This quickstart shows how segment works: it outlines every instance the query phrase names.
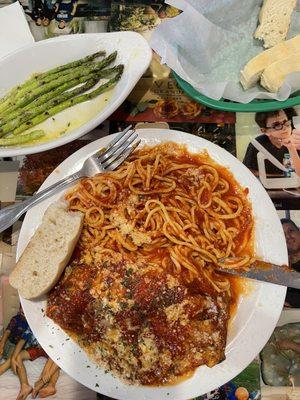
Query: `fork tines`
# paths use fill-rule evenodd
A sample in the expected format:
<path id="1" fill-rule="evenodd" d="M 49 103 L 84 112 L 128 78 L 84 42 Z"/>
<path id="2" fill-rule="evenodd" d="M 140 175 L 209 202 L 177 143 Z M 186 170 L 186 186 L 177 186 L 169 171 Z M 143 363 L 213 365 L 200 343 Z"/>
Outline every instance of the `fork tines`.
<path id="1" fill-rule="evenodd" d="M 113 170 L 119 166 L 137 147 L 140 143 L 140 140 L 137 141 L 138 135 L 134 129 L 131 129 L 131 125 L 119 134 L 109 143 L 104 152 L 98 152 L 95 156 L 97 157 L 97 161 L 101 163 L 101 166 L 105 169 Z"/>

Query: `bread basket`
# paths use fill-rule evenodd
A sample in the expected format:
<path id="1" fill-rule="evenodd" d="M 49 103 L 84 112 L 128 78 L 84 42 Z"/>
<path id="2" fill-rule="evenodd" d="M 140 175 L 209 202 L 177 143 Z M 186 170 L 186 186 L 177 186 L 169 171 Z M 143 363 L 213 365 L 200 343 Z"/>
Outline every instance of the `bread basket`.
<path id="1" fill-rule="evenodd" d="M 300 90 L 291 95 L 287 100 L 283 101 L 272 100 L 264 99 L 257 99 L 245 104 L 231 101 L 225 99 L 215 100 L 208 97 L 202 94 L 198 91 L 191 85 L 185 81 L 181 78 L 173 71 L 173 75 L 178 84 L 183 91 L 190 97 L 194 100 L 210 108 L 224 111 L 233 112 L 264 112 L 271 111 L 293 107 L 300 104 Z"/>

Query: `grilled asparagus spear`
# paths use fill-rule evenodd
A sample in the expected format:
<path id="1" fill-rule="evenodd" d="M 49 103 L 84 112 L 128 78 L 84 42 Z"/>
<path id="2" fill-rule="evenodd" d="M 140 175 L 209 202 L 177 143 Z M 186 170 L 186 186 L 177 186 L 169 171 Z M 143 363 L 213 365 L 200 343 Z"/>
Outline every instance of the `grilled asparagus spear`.
<path id="1" fill-rule="evenodd" d="M 48 106 L 44 107 L 44 105 L 41 106 L 36 108 L 36 113 L 34 113 L 31 118 L 30 115 L 27 119 L 26 116 L 20 117 L 13 120 L 4 125 L 0 128 L 0 137 L 1 137 L 17 128 L 19 126 L 36 115 L 38 115 L 42 112 L 48 109 Z M 72 91 L 68 92 L 61 97 L 66 100 L 67 99 L 71 98 L 90 89 L 98 82 L 98 78 L 94 79 L 90 79 L 90 80 L 86 82 L 86 84 L 72 90 Z M 57 104 L 55 98 L 51 101 L 53 102 L 52 106 L 56 105 Z M 58 101 L 59 105 L 60 101 Z"/>
<path id="2" fill-rule="evenodd" d="M 119 80 L 122 74 L 123 68 L 121 68 L 118 74 L 100 87 L 89 93 L 78 96 L 63 102 L 55 106 L 41 114 L 33 118 L 25 123 L 20 125 L 20 126 L 11 132 L 16 135 L 25 131 L 30 128 L 35 126 L 46 120 L 50 117 L 66 109 L 75 105 L 86 101 L 91 100 L 101 94 L 109 88 L 113 87 Z"/>
<path id="3" fill-rule="evenodd" d="M 33 108 L 41 105 L 49 101 L 50 98 L 53 98 L 64 92 L 69 89 L 74 87 L 80 83 L 83 83 L 89 79 L 93 77 L 94 74 L 89 74 L 91 75 L 84 76 L 78 79 L 74 79 L 67 82 L 56 89 L 39 97 L 32 102 L 22 108 L 16 110 L 5 114 L 0 120 L 0 127 L 15 118 L 26 113 Z"/>
<path id="4" fill-rule="evenodd" d="M 71 79 L 79 78 L 90 73 L 103 69 L 112 62 L 114 61 L 117 55 L 117 52 L 114 52 L 100 62 L 92 64 L 88 68 L 84 65 L 78 69 L 75 73 L 71 72 L 68 74 L 64 75 L 59 78 L 52 81 L 46 83 L 40 82 L 40 86 L 25 94 L 21 97 L 13 100 L 8 100 L 0 105 L 0 112 L 2 117 L 11 112 L 30 103 L 43 94 L 47 93 L 69 81 Z"/>
<path id="5" fill-rule="evenodd" d="M 8 115 L 8 119 L 4 119 L 4 123 L 0 127 L 0 137 L 9 132 L 15 129 L 20 125 L 31 119 L 36 116 L 60 103 L 78 95 L 79 94 L 90 89 L 92 86 L 88 85 L 84 85 L 67 92 L 58 95 L 54 92 L 50 92 L 42 96 L 44 98 L 44 102 L 39 104 L 35 101 L 19 111 L 19 109 Z M 90 82 L 92 84 L 93 81 L 97 83 L 99 79 L 107 77 L 119 72 L 119 66 L 111 68 L 102 70 L 95 74 L 90 74 L 84 77 L 77 79 L 72 80 L 72 87 L 76 87 L 79 83 Z M 40 100 L 40 98 L 36 100 Z"/>
<path id="6" fill-rule="evenodd" d="M 56 67 L 46 72 L 40 74 L 36 74 L 31 78 L 24 83 L 15 87 L 8 92 L 0 101 L 0 106 L 7 100 L 11 97 L 16 95 L 20 90 L 26 89 L 30 89 L 32 83 L 34 83 L 37 81 L 51 77 L 53 78 L 53 75 L 59 72 L 69 70 L 87 63 L 92 61 L 97 58 L 105 55 L 105 51 L 99 51 L 91 55 L 85 57 L 79 60 L 68 63 L 58 67 Z"/>
<path id="7" fill-rule="evenodd" d="M 7 146 L 23 144 L 40 138 L 44 136 L 45 132 L 42 130 L 36 130 L 26 134 L 17 136 L 7 137 L 9 138 L 0 139 L 0 145 L 3 146 Z"/>

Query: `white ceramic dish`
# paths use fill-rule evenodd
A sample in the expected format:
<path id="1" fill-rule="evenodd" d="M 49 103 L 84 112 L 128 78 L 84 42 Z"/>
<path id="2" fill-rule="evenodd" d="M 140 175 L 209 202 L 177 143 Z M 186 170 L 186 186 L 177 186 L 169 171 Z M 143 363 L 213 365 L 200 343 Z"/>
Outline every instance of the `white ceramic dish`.
<path id="1" fill-rule="evenodd" d="M 266 283 L 252 281 L 251 288 L 246 296 L 242 297 L 235 315 L 229 329 L 226 351 L 226 360 L 212 368 L 204 367 L 198 368 L 192 377 L 175 386 L 155 387 L 142 387 L 126 385 L 118 379 L 98 368 L 90 361 L 84 352 L 71 340 L 65 341 L 68 337 L 63 331 L 44 315 L 47 300 L 31 301 L 21 299 L 24 311 L 31 327 L 38 340 L 50 357 L 64 370 L 75 379 L 94 390 L 117 399 L 132 400 L 163 400 L 172 399 L 183 400 L 192 398 L 208 392 L 225 383 L 242 371 L 254 358 L 265 344 L 272 333 L 280 316 L 287 288 Z M 249 196 L 252 203 L 255 220 L 255 248 L 256 254 L 266 260 L 279 264 L 286 264 L 288 260 L 283 230 L 275 209 L 268 195 L 260 183 L 245 166 L 225 150 L 208 141 L 192 135 L 178 131 L 154 129 L 143 129 L 138 131 L 143 143 L 151 145 L 166 141 L 173 141 L 187 144 L 190 151 L 197 152 L 206 149 L 215 161 L 229 168 L 241 185 L 249 188 Z M 99 148 L 106 145 L 113 137 L 109 136 L 98 140 L 82 148 L 63 162 L 47 179 L 41 187 L 43 189 L 80 168 L 84 160 Z M 41 221 L 42 216 L 50 203 L 56 200 L 60 196 L 56 196 L 35 207 L 26 215 L 19 238 L 17 253 L 18 258 Z"/>
<path id="2" fill-rule="evenodd" d="M 39 126 L 50 132 L 54 138 L 50 141 L 39 144 L 18 146 L 0 147 L 0 157 L 30 154 L 47 150 L 60 146 L 73 140 L 92 130 L 113 113 L 122 103 L 132 90 L 151 62 L 152 52 L 147 42 L 140 34 L 133 32 L 113 32 L 111 33 L 103 33 L 72 35 L 45 40 L 29 45 L 10 54 L 0 61 L 0 98 L 9 89 L 29 78 L 33 73 L 46 71 L 56 66 L 61 65 L 93 53 L 101 49 L 105 50 L 109 54 L 117 49 L 118 54 L 115 64 L 125 64 L 124 72 L 120 81 L 112 90 L 101 95 L 95 99 L 75 106 L 60 113 L 55 116 L 55 122 L 51 119 Z M 67 130 L 64 134 L 55 138 L 59 132 Z M 68 128 L 68 122 L 72 123 Z M 31 130 L 38 129 L 38 126 Z"/>

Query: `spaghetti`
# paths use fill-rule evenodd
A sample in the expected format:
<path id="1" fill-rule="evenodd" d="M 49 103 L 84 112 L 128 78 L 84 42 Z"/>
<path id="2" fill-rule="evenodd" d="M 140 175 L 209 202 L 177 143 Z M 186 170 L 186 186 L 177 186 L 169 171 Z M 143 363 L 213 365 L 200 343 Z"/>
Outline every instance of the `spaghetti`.
<path id="1" fill-rule="evenodd" d="M 85 222 L 78 249 L 86 256 L 93 257 L 99 251 L 120 252 L 130 258 L 140 256 L 152 262 L 163 265 L 167 270 L 182 276 L 187 283 L 200 276 L 208 281 L 217 292 L 230 289 L 230 282 L 223 276 L 214 271 L 215 266 L 231 268 L 247 267 L 252 261 L 252 244 L 253 222 L 251 207 L 247 199 L 247 189 L 242 189 L 227 169 L 216 164 L 205 152 L 199 155 L 191 154 L 183 147 L 170 142 L 150 148 L 146 147 L 137 151 L 116 171 L 98 175 L 92 178 L 83 179 L 66 197 L 70 204 L 70 209 L 85 212 Z"/>
<path id="2" fill-rule="evenodd" d="M 56 286 L 49 294 L 46 313 L 73 337 L 95 362 L 129 382 L 146 385 L 170 384 L 190 375 L 200 365 L 214 366 L 225 358 L 225 351 L 230 304 L 235 288 L 226 277 L 215 271 L 216 266 L 247 267 L 252 260 L 252 238 L 253 222 L 250 204 L 247 199 L 247 190 L 240 187 L 228 170 L 214 163 L 207 153 L 192 155 L 183 147 L 170 143 L 151 148 L 145 147 L 133 154 L 118 170 L 83 180 L 66 195 L 71 210 L 81 210 L 84 214 L 84 226 L 72 261 Z"/>

